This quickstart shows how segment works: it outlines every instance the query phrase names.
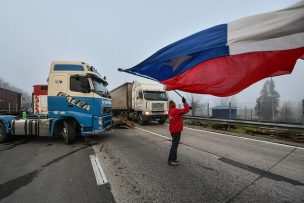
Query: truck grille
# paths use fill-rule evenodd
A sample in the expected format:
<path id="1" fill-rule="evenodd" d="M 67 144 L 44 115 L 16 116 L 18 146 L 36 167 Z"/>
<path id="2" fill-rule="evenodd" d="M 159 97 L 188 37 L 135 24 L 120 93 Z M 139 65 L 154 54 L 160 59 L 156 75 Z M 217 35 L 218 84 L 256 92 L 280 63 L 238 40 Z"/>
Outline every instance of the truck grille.
<path id="1" fill-rule="evenodd" d="M 103 110 L 103 114 L 108 114 L 112 112 L 112 108 L 110 107 L 103 107 L 102 110 Z"/>
<path id="2" fill-rule="evenodd" d="M 108 116 L 103 116 L 102 119 L 102 127 L 105 129 L 109 129 L 111 127 L 112 123 L 112 115 L 106 115 Z"/>
<path id="3" fill-rule="evenodd" d="M 152 111 L 163 111 L 164 109 L 164 103 L 152 103 Z"/>

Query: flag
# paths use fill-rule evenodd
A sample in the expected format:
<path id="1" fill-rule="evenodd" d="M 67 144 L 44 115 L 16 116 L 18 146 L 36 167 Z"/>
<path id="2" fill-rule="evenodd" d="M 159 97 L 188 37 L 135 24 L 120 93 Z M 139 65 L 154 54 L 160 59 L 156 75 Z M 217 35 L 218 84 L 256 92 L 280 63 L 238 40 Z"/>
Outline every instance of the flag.
<path id="1" fill-rule="evenodd" d="M 247 87 L 258 81 L 268 77 L 277 76 L 291 73 L 298 58 L 302 58 L 304 53 L 304 0 L 300 2 L 284 9 L 240 19 L 226 24 L 222 24 L 206 29 L 180 40 L 161 49 L 151 56 L 139 64 L 131 68 L 123 70 L 119 70 L 158 81 L 166 86 L 166 90 L 180 90 L 193 93 L 208 94 L 219 96 L 231 96 L 241 91 Z"/>

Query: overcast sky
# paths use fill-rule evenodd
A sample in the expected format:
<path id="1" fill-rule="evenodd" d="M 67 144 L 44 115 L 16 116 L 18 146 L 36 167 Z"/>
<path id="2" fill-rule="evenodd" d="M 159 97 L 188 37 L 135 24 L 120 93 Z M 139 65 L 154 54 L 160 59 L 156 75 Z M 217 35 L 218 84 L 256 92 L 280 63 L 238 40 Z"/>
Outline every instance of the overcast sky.
<path id="1" fill-rule="evenodd" d="M 0 0 L 0 59 L 1 63 L 0 70 L 0 77 L 31 94 L 33 84 L 46 84 L 51 61 L 56 60 L 69 60 L 84 61 L 97 68 L 102 74 L 107 76 L 110 90 L 125 82 L 145 79 L 122 72 L 118 72 L 117 68 L 129 68 L 139 63 L 161 48 L 180 39 L 209 27 L 228 22 L 244 17 L 283 8 L 299 1 L 297 0 L 231 0 L 227 1 L 213 0 L 148 0 L 111 1 L 95 0 L 48 0 Z M 304 61 L 298 61 L 292 74 L 274 78 L 276 89 L 281 94 L 281 100 L 298 101 L 304 99 L 303 77 L 304 73 Z M 238 103 L 254 103 L 265 81 L 263 80 L 251 86 L 235 96 Z M 205 96 L 204 100 L 215 100 L 217 97 Z M 174 94 L 170 94 L 173 98 L 177 98 Z"/>

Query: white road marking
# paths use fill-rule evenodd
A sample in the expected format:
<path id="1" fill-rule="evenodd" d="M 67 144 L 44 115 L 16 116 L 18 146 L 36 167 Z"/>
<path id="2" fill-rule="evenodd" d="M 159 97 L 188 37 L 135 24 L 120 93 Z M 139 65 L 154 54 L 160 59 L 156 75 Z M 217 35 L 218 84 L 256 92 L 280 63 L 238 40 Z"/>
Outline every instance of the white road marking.
<path id="1" fill-rule="evenodd" d="M 193 131 L 206 132 L 220 135 L 225 136 L 227 136 L 240 139 L 248 140 L 258 142 L 270 144 L 274 145 L 287 147 L 299 149 L 304 149 L 303 147 L 294 146 L 283 144 L 271 142 L 260 140 L 253 139 L 249 138 L 235 136 L 227 134 L 220 133 L 216 132 L 209 131 L 197 129 L 187 127 L 183 127 L 186 129 L 193 130 Z M 141 128 L 135 127 L 136 128 L 143 131 L 159 136 L 165 138 L 169 140 L 173 140 L 172 139 L 162 135 L 146 130 L 145 130 Z M 166 125 L 168 125 L 167 123 Z"/>
<path id="2" fill-rule="evenodd" d="M 143 129 L 138 127 L 134 127 L 137 129 L 150 133 L 158 136 L 169 140 L 172 140 L 172 138 L 167 137 L 153 132 L 146 130 Z"/>
<path id="3" fill-rule="evenodd" d="M 90 155 L 90 159 L 92 164 L 93 169 L 97 183 L 97 185 L 102 185 L 106 183 L 108 183 L 107 179 L 100 164 L 99 159 L 95 156 L 97 155 Z"/>

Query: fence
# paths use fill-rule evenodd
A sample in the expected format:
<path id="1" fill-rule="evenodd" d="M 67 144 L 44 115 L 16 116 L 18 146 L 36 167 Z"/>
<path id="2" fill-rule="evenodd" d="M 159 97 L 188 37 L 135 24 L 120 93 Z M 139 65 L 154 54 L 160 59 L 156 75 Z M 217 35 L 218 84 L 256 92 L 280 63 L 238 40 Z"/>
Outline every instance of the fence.
<path id="1" fill-rule="evenodd" d="M 265 109 L 262 115 L 262 108 L 255 103 L 241 103 L 233 104 L 232 106 L 237 108 L 237 119 L 241 120 L 256 121 L 276 122 L 296 124 L 304 124 L 304 101 L 289 101 L 287 102 L 281 102 L 281 105 L 276 109 L 272 108 L 272 107 Z M 195 110 L 194 108 L 188 115 L 193 116 L 212 117 L 212 106 L 208 103 L 198 104 Z"/>

